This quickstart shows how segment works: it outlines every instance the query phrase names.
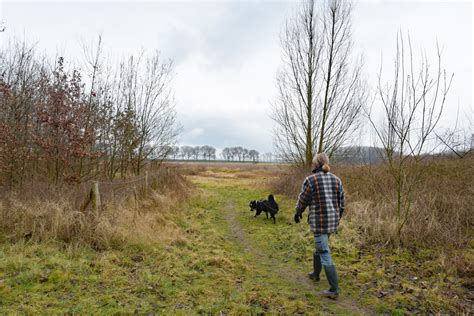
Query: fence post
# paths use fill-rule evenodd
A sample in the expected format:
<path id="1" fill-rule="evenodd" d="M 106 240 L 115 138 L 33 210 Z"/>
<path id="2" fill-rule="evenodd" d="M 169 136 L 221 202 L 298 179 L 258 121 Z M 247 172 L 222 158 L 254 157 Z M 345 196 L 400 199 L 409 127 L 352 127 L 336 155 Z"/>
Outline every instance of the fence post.
<path id="1" fill-rule="evenodd" d="M 136 185 L 133 185 L 133 193 L 135 205 L 135 208 L 137 208 L 138 200 L 138 193 Z"/>
<path id="2" fill-rule="evenodd" d="M 145 194 L 149 193 L 148 192 L 148 187 L 149 183 L 148 179 L 149 181 L 148 176 L 148 171 L 145 171 Z"/>
<path id="3" fill-rule="evenodd" d="M 93 184 L 91 192 L 91 198 L 92 206 L 95 211 L 97 217 L 99 215 L 99 211 L 101 206 L 101 202 L 99 189 L 99 185 L 98 181 L 94 181 Z"/>

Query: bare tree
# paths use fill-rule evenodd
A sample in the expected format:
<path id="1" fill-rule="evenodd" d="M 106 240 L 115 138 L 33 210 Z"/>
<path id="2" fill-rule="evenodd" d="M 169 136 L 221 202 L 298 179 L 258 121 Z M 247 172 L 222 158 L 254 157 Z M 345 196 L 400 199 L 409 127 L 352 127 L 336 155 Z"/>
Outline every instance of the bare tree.
<path id="1" fill-rule="evenodd" d="M 180 152 L 182 159 L 186 159 L 189 160 L 193 155 L 193 147 L 189 146 L 181 146 L 180 151 Z"/>
<path id="2" fill-rule="evenodd" d="M 378 140 L 383 147 L 385 152 L 384 158 L 390 175 L 394 182 L 395 192 L 396 235 L 399 241 L 402 230 L 413 209 L 412 204 L 419 180 L 425 169 L 422 167 L 421 163 L 427 152 L 427 143 L 429 138 L 433 133 L 441 117 L 448 92 L 452 81 L 453 75 L 448 76 L 441 64 L 441 54 L 438 46 L 437 53 L 437 67 L 435 71 L 431 71 L 427 56 L 423 53 L 418 64 L 415 64 L 411 42 L 408 35 L 408 48 L 401 33 L 397 35 L 397 46 L 394 67 L 393 78 L 385 84 L 382 81 L 382 69 L 380 70 L 377 89 L 378 99 L 383 109 L 384 123 L 380 125 L 376 124 L 369 108 L 369 119 L 373 127 Z"/>
<path id="3" fill-rule="evenodd" d="M 85 122 L 84 130 L 86 135 L 91 135 L 97 137 L 96 141 L 91 143 L 91 147 L 88 150 L 100 149 L 102 144 L 102 136 L 101 129 L 104 128 L 104 120 L 106 120 L 107 108 L 107 103 L 104 102 L 103 95 L 109 92 L 107 88 L 108 78 L 104 76 L 103 48 L 102 35 L 98 35 L 96 44 L 89 45 L 84 42 L 82 46 L 84 59 L 84 71 L 89 80 L 89 86 L 88 93 L 85 97 L 85 103 L 87 107 L 87 116 Z M 96 165 L 93 160 L 89 157 L 81 157 L 78 170 L 78 179 L 95 176 L 91 167 Z M 89 162 L 85 160 L 89 158 Z M 95 170 L 96 173 L 100 170 Z"/>
<path id="4" fill-rule="evenodd" d="M 232 160 L 233 158 L 232 152 L 231 148 L 230 148 L 227 147 L 222 150 L 222 156 L 224 160 Z"/>
<path id="5" fill-rule="evenodd" d="M 464 158 L 472 152 L 473 148 L 474 134 L 471 134 L 473 130 L 473 123 L 470 119 L 471 115 L 466 113 L 462 117 L 460 123 L 459 110 L 458 111 L 456 121 L 454 125 L 440 132 L 435 132 L 436 137 L 447 150 L 455 155 L 459 158 Z"/>
<path id="6" fill-rule="evenodd" d="M 146 60 L 146 66 L 141 79 L 141 88 L 139 91 L 136 112 L 138 116 L 138 123 L 140 140 L 137 148 L 135 169 L 137 174 L 139 174 L 143 163 L 153 152 L 159 146 L 175 144 L 179 131 L 176 120 L 176 114 L 170 87 L 170 82 L 172 71 L 172 61 L 162 62 L 160 54 L 157 50 L 151 57 Z M 147 151 L 145 146 L 152 143 L 151 150 Z M 161 155 L 164 159 L 168 153 L 166 152 Z M 155 151 L 154 155 L 158 154 Z"/>
<path id="7" fill-rule="evenodd" d="M 192 148 L 192 155 L 194 159 L 194 160 L 198 160 L 201 155 L 201 148 L 200 146 L 196 146 Z"/>
<path id="8" fill-rule="evenodd" d="M 240 146 L 237 146 L 232 148 L 233 155 L 237 157 L 238 159 L 238 161 L 242 161 L 244 158 L 244 148 Z"/>
<path id="9" fill-rule="evenodd" d="M 208 160 L 215 159 L 216 157 L 216 150 L 214 147 L 207 145 L 203 145 L 205 146 L 200 147 L 200 151 L 203 158 Z"/>
<path id="10" fill-rule="evenodd" d="M 362 61 L 356 62 L 351 69 L 351 52 L 352 48 L 351 17 L 352 8 L 350 2 L 335 0 L 326 3 L 323 13 L 323 22 L 325 47 L 323 69 L 324 81 L 324 94 L 319 135 L 318 152 L 326 151 L 331 154 L 345 142 L 351 132 L 359 127 L 358 122 L 360 111 L 366 100 L 366 93 L 365 84 L 361 77 Z"/>
<path id="11" fill-rule="evenodd" d="M 250 149 L 248 156 L 249 154 L 249 158 L 254 162 L 257 162 L 259 159 L 259 152 L 257 151 L 252 149 L 251 151 Z"/>
<path id="12" fill-rule="evenodd" d="M 172 72 L 172 63 L 168 61 L 162 61 L 159 52 L 155 51 L 151 56 L 147 56 L 143 53 L 138 56 L 131 56 L 120 64 L 119 70 L 114 87 L 116 93 L 114 97 L 115 109 L 115 122 L 119 125 L 112 131 L 120 144 L 120 168 L 123 174 L 131 166 L 136 174 L 140 174 L 146 160 L 152 156 L 156 159 L 164 159 L 170 152 L 163 149 L 175 144 L 179 130 L 177 123 L 170 83 Z"/>
<path id="13" fill-rule="evenodd" d="M 353 61 L 351 55 L 352 46 L 351 23 L 352 6 L 349 2 L 341 0 L 327 0 L 319 2 L 309 0 L 304 2 L 300 10 L 292 19 L 288 20 L 281 36 L 281 45 L 285 64 L 279 73 L 277 79 L 278 97 L 274 105 L 273 118 L 276 123 L 275 136 L 275 144 L 280 156 L 287 161 L 310 165 L 315 151 L 325 151 L 330 154 L 345 142 L 357 126 L 360 110 L 366 99 L 365 85 L 361 77 L 362 61 Z"/>
<path id="14" fill-rule="evenodd" d="M 177 160 L 180 154 L 180 148 L 177 146 L 172 146 L 171 150 L 171 154 L 170 152 L 172 158 L 176 160 L 176 158 Z"/>
<path id="15" fill-rule="evenodd" d="M 273 153 L 269 152 L 263 154 L 263 159 L 264 161 L 271 162 L 273 159 Z"/>

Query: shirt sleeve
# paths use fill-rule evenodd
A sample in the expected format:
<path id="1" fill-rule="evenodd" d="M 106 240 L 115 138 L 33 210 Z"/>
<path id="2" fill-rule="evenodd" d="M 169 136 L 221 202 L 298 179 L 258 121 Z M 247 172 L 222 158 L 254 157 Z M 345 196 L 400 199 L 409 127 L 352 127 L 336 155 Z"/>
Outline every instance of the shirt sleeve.
<path id="1" fill-rule="evenodd" d="M 339 181 L 339 197 L 338 195 L 340 210 L 340 218 L 342 218 L 344 212 L 345 206 L 345 197 L 344 190 L 342 185 L 342 181 Z"/>
<path id="2" fill-rule="evenodd" d="M 296 205 L 296 211 L 301 214 L 309 204 L 311 200 L 311 197 L 312 189 L 310 181 L 307 179 L 305 179 L 304 183 L 303 183 L 301 191 L 298 197 L 298 199 Z"/>

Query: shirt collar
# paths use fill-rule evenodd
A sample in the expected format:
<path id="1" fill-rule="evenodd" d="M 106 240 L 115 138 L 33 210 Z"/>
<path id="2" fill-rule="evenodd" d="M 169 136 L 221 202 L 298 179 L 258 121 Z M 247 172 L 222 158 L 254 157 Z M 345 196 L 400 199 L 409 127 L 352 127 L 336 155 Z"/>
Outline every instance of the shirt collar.
<path id="1" fill-rule="evenodd" d="M 315 167 L 312 171 L 314 173 L 318 172 L 322 172 L 323 171 L 321 166 L 317 166 L 319 167 Z"/>

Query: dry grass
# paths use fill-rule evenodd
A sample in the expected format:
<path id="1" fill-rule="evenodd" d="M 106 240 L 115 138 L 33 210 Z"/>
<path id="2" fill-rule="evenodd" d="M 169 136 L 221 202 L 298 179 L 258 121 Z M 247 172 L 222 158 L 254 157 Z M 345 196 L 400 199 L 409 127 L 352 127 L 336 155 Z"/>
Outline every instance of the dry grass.
<path id="1" fill-rule="evenodd" d="M 445 158 L 426 161 L 423 166 L 424 172 L 418 184 L 412 193 L 412 208 L 407 217 L 407 221 L 400 237 L 405 247 L 414 248 L 421 246 L 449 249 L 459 249 L 469 246 L 474 237 L 472 228 L 474 223 L 472 215 L 474 202 L 474 185 L 472 180 L 474 176 L 474 160 L 472 156 L 465 159 L 450 160 Z M 385 167 L 369 168 L 363 168 L 348 170 L 341 169 L 341 175 L 345 180 L 349 191 L 350 197 L 354 196 L 354 200 L 358 201 L 360 207 L 349 208 L 348 217 L 367 236 L 369 242 L 377 242 L 385 240 L 395 241 L 396 228 L 394 224 L 396 218 L 394 186 Z"/>
<path id="2" fill-rule="evenodd" d="M 356 213 L 371 215 L 372 205 L 366 195 L 375 190 L 367 184 L 357 186 L 357 179 L 363 179 L 364 169 L 344 168 L 333 171 L 343 177 L 349 197 L 349 209 L 340 233 L 331 238 L 331 246 L 340 274 L 344 297 L 337 305 L 314 299 L 314 290 L 321 290 L 328 284 L 324 281 L 310 288 L 300 282 L 310 267 L 314 244 L 306 226 L 293 225 L 292 209 L 296 193 L 289 193 L 290 197 L 276 196 L 281 208 L 275 225 L 264 218 L 254 218 L 247 208 L 248 200 L 265 196 L 271 191 L 265 184 L 266 180 L 273 180 L 280 166 L 263 169 L 254 168 L 238 171 L 227 169 L 220 172 L 207 167 L 175 166 L 150 182 L 155 189 L 139 200 L 125 199 L 119 208 L 106 207 L 101 225 L 95 224 L 92 239 L 97 248 L 111 248 L 104 251 L 63 243 L 3 242 L 0 252 L 6 260 L 0 260 L 0 271 L 4 272 L 0 288 L 5 313 L 77 313 L 81 314 L 144 313 L 184 314 L 203 313 L 217 314 L 302 313 L 312 314 L 321 312 L 340 315 L 354 312 L 354 305 L 346 303 L 352 297 L 379 313 L 399 315 L 410 313 L 468 313 L 472 310 L 469 292 L 473 283 L 468 274 L 472 265 L 472 250 L 457 250 L 458 258 L 432 247 L 419 248 L 417 253 L 401 248 L 394 249 L 371 244 L 368 237 L 358 229 Z M 297 191 L 307 170 L 286 170 L 285 175 L 293 180 L 279 176 L 280 190 Z M 182 204 L 183 192 L 190 191 L 187 183 L 175 170 L 184 167 L 196 174 L 187 178 L 193 182 L 192 197 Z M 87 241 L 84 233 L 72 234 L 72 241 Z M 461 279 L 447 268 L 454 261 Z M 49 201 L 58 198 L 58 193 L 48 190 Z M 52 232 L 48 239 L 61 239 Z M 381 225 L 386 225 L 386 219 L 381 218 Z M 41 235 L 35 234 L 31 238 L 38 239 Z M 16 198 L 25 201 L 24 195 Z"/>
<path id="3" fill-rule="evenodd" d="M 402 232 L 401 241 L 406 248 L 414 248 L 421 246 L 449 249 L 459 249 L 469 246 L 473 239 L 473 219 L 472 215 L 474 202 L 474 156 L 461 159 L 449 159 L 445 158 L 426 160 L 423 167 L 425 171 L 416 190 L 412 194 L 413 209 L 408 216 L 408 220 Z M 341 166 L 335 168 L 334 173 L 341 177 L 346 191 L 346 198 L 348 202 L 346 215 L 349 221 L 360 231 L 365 243 L 388 243 L 395 240 L 394 236 L 397 232 L 397 225 L 395 209 L 396 201 L 394 183 L 384 166 L 371 166 L 355 167 Z M 291 168 L 281 173 L 280 177 L 271 184 L 277 193 L 296 198 L 304 178 L 309 173 L 307 169 Z"/>
<path id="4" fill-rule="evenodd" d="M 135 194 L 132 185 L 121 185 L 116 189 L 112 189 L 112 185 L 103 185 L 101 195 L 106 203 L 102 208 L 98 216 L 89 209 L 81 212 L 80 208 L 87 193 L 87 186 L 77 187 L 43 188 L 39 186 L 18 192 L 10 192 L 3 200 L 0 205 L 0 228 L 8 240 L 30 239 L 34 241 L 43 241 L 54 240 L 70 243 L 87 244 L 97 249 L 118 248 L 128 245 L 144 246 L 163 240 L 170 242 L 180 242 L 177 225 L 172 220 L 171 212 L 180 211 L 176 205 L 184 201 L 191 189 L 189 182 L 174 169 L 163 168 L 150 179 L 150 188 L 139 190 Z"/>
<path id="5" fill-rule="evenodd" d="M 472 291 L 474 282 L 473 246 L 474 246 L 473 214 L 474 198 L 474 156 L 461 159 L 453 159 L 441 158 L 426 160 L 423 167 L 425 171 L 412 197 L 413 208 L 399 237 L 397 233 L 396 199 L 393 182 L 384 166 L 359 167 L 351 166 L 335 166 L 332 171 L 342 179 L 346 194 L 346 210 L 342 227 L 342 236 L 363 252 L 374 254 L 383 269 L 394 264 L 391 259 L 383 259 L 402 251 L 410 254 L 408 259 L 401 260 L 407 267 L 405 274 L 432 281 L 435 288 L 443 288 L 439 292 L 451 293 L 452 289 L 446 284 L 453 280 L 462 285 L 460 294 L 453 294 L 456 301 L 458 296 L 469 297 L 464 291 Z M 302 180 L 311 172 L 306 169 L 290 168 L 280 174 L 271 184 L 276 193 L 283 194 L 295 200 L 301 188 Z M 459 305 L 459 310 L 463 310 L 470 304 L 468 299 L 463 303 L 441 299 L 437 300 Z M 401 263 L 396 261 L 395 266 L 400 269 Z"/>

